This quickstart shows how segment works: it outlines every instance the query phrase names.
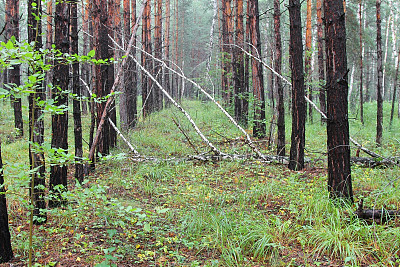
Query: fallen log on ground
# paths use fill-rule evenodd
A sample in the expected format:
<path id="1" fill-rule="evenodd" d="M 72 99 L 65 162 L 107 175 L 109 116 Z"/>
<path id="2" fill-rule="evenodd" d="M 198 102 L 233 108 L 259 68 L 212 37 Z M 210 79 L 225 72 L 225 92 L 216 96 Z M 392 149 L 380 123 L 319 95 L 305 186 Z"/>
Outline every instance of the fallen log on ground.
<path id="1" fill-rule="evenodd" d="M 372 168 L 381 167 L 392 167 L 398 165 L 400 161 L 400 159 L 396 158 L 378 158 L 358 157 L 351 157 L 351 162 L 354 164 L 360 165 L 364 167 Z"/>
<path id="2" fill-rule="evenodd" d="M 381 209 L 363 209 L 363 200 L 361 199 L 359 203 L 357 211 L 354 213 L 356 214 L 358 218 L 370 221 L 374 221 L 377 223 L 385 223 L 390 220 L 394 219 L 399 216 L 400 216 L 400 210 L 387 210 L 383 208 Z"/>

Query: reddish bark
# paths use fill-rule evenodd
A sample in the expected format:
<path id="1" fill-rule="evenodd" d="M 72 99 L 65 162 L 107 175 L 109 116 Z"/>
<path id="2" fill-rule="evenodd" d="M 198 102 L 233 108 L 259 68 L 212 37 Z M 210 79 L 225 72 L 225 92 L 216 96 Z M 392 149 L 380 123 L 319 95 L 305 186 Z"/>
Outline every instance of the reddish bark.
<path id="1" fill-rule="evenodd" d="M 316 5 L 317 13 L 317 25 L 318 47 L 318 57 L 319 91 L 319 95 L 320 109 L 325 115 L 326 113 L 326 105 L 325 82 L 325 77 L 324 54 L 324 36 L 323 31 L 322 8 L 322 0 L 317 0 L 317 7 Z M 321 120 L 322 122 L 323 118 L 321 115 Z"/>
<path id="2" fill-rule="evenodd" d="M 381 0 L 376 0 L 376 14 L 377 36 L 377 117 L 376 138 L 376 142 L 377 146 L 381 146 L 382 138 L 382 133 L 383 129 L 382 125 L 383 121 L 383 90 L 382 86 L 383 80 L 383 73 L 382 50 L 382 45 L 381 22 L 381 14 L 380 10 L 381 6 Z"/>

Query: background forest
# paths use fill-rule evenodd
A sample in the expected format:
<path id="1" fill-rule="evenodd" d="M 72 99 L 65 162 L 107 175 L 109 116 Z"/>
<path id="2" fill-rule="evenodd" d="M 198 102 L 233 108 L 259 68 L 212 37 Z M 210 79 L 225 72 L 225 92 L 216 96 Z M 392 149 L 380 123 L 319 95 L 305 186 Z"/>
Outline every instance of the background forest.
<path id="1" fill-rule="evenodd" d="M 396 266 L 400 263 L 399 179 L 400 101 L 398 95 L 398 75 L 400 56 L 398 29 L 400 3 L 395 1 L 287 0 L 108 0 L 80 1 L 0 0 L 0 43 L 0 266 Z"/>

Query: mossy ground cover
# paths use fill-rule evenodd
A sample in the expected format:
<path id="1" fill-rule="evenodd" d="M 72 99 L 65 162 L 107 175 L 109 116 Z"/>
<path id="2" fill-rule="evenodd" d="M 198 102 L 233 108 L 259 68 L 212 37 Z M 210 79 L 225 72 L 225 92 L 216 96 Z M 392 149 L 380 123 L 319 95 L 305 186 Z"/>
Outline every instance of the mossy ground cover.
<path id="1" fill-rule="evenodd" d="M 349 206 L 331 202 L 327 194 L 326 149 L 325 126 L 320 124 L 317 114 L 313 124 L 307 124 L 306 155 L 309 161 L 305 170 L 298 172 L 289 171 L 284 165 L 273 163 L 266 164 L 257 159 L 214 161 L 205 162 L 181 159 L 208 150 L 181 114 L 171 108 L 157 113 L 139 123 L 135 130 L 127 133 L 127 137 L 141 154 L 158 159 L 138 163 L 130 154 L 127 146 L 120 141 L 112 153 L 116 157 L 99 162 L 94 173 L 90 174 L 81 186 L 73 180 L 73 166 L 70 166 L 69 178 L 68 205 L 48 211 L 48 223 L 34 228 L 34 253 L 37 266 L 374 266 L 397 266 L 400 260 L 400 222 L 397 218 L 382 225 L 360 220 L 353 215 L 357 205 Z M 26 266 L 29 248 L 28 157 L 28 144 L 26 139 L 14 139 L 12 116 L 8 103 L 1 103 L 1 134 L 5 177 L 8 190 L 7 197 L 14 255 L 13 266 Z M 371 169 L 353 165 L 352 172 L 355 201 L 363 198 L 365 207 L 400 209 L 399 168 L 383 168 Z M 243 144 L 243 137 L 212 104 L 196 101 L 187 101 L 183 103 L 206 136 L 224 153 L 251 154 L 251 150 Z M 361 125 L 356 118 L 350 120 L 351 135 L 365 146 L 385 156 L 399 156 L 399 120 L 390 127 L 385 116 L 384 145 L 378 149 L 374 147 L 374 104 L 367 104 L 365 126 Z M 255 140 L 263 153 L 272 154 L 273 147 L 267 148 L 268 140 Z M 84 118 L 84 139 L 88 141 L 89 118 Z M 50 141 L 50 126 L 46 119 L 46 137 Z M 179 124 L 182 130 L 178 130 L 173 120 Z M 289 143 L 291 133 L 288 129 L 287 138 Z M 72 138 L 72 121 L 69 132 Z M 69 143 L 73 148 L 73 137 Z"/>

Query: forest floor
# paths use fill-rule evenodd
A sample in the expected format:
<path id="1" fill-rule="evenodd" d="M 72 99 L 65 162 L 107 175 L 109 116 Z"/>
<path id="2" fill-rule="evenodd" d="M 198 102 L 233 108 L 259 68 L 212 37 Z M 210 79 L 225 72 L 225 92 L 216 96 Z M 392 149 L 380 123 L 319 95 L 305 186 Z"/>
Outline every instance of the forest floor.
<path id="1" fill-rule="evenodd" d="M 128 136 L 142 155 L 155 157 L 151 160 L 139 162 L 127 152 L 127 146 L 120 142 L 111 157 L 107 157 L 97 164 L 96 170 L 87 177 L 82 185 L 76 183 L 73 177 L 73 165 L 69 169 L 68 204 L 60 208 L 47 210 L 47 223 L 33 228 L 33 256 L 36 266 L 398 266 L 400 262 L 400 218 L 383 223 L 360 220 L 354 213 L 359 200 L 363 199 L 365 208 L 400 209 L 400 168 L 370 168 L 354 165 L 352 171 L 355 204 L 335 203 L 328 198 L 324 126 L 317 122 L 307 125 L 306 153 L 308 162 L 304 170 L 296 172 L 288 170 L 285 165 L 272 162 L 266 163 L 251 157 L 245 160 L 202 161 L 181 159 L 207 149 L 180 115 L 169 110 L 158 113 L 138 125 Z M 0 266 L 27 266 L 29 250 L 29 203 L 27 199 L 27 140 L 12 139 L 12 134 L 2 130 L 4 169 L 8 192 L 9 220 L 15 257 L 13 261 Z M 243 136 L 208 103 L 193 102 L 186 104 L 202 129 L 212 142 L 225 152 L 250 155 L 252 151 L 243 144 Z M 398 156 L 399 145 L 396 141 L 400 126 L 384 132 L 385 145 L 377 151 L 386 156 Z M 352 132 L 370 148 L 370 131 L 352 122 Z M 274 154 L 267 147 L 268 139 L 256 141 L 264 154 Z M 171 117 L 179 122 L 186 133 L 186 138 L 171 122 Z M 196 147 L 189 145 L 188 138 Z"/>

